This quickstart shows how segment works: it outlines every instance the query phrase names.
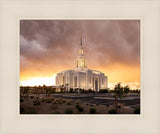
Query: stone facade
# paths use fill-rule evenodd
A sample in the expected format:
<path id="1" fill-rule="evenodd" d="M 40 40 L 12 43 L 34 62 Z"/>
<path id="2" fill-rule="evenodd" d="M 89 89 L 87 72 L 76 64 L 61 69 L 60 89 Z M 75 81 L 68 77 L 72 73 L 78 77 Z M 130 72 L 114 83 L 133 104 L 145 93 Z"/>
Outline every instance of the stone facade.
<path id="1" fill-rule="evenodd" d="M 66 70 L 61 72 L 57 74 L 56 79 L 56 86 L 60 86 L 59 87 L 63 85 L 69 92 L 70 88 L 77 89 L 77 88 L 86 90 L 90 89 L 95 91 L 97 92 L 101 89 L 107 89 L 108 87 L 108 80 L 107 76 L 104 75 L 106 74 L 99 72 L 101 71 L 92 70 L 88 69 L 86 65 L 86 59 L 83 51 L 82 42 L 82 37 L 81 40 L 81 46 L 79 50 L 79 54 L 76 63 L 76 67 L 72 70 Z"/>

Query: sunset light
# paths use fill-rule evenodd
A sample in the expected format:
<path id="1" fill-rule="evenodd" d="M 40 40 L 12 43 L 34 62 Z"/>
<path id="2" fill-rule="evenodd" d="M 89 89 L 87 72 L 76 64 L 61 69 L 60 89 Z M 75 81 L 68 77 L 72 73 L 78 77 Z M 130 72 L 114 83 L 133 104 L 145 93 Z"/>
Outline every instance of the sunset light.
<path id="1" fill-rule="evenodd" d="M 38 85 L 43 86 L 45 84 L 47 86 L 51 86 L 55 85 L 55 79 L 56 75 L 51 76 L 53 77 L 36 77 L 28 79 L 29 80 L 21 81 L 20 84 L 22 86 L 40 86 Z"/>

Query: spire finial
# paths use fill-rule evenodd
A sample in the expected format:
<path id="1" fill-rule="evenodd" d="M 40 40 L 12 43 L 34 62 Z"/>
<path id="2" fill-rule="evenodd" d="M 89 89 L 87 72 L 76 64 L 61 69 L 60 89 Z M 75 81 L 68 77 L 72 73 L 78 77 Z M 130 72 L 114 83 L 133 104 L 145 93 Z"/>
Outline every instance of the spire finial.
<path id="1" fill-rule="evenodd" d="M 83 36 L 81 35 L 81 47 L 83 43 L 82 37 L 83 39 Z"/>

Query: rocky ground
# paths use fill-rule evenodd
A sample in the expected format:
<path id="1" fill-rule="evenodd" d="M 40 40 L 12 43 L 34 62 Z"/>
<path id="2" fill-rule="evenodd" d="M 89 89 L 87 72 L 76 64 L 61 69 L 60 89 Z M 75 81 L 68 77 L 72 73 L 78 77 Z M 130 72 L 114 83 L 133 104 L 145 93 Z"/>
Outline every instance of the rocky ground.
<path id="1" fill-rule="evenodd" d="M 36 94 L 32 94 L 28 96 L 24 95 L 21 95 L 20 100 L 20 113 L 23 114 L 103 114 L 114 113 L 114 99 L 111 95 L 105 96 L 107 95 L 99 95 L 85 94 L 81 95 L 73 94 L 53 94 L 48 98 L 43 94 L 38 95 Z M 140 102 L 139 98 L 135 96 L 136 97 L 130 96 L 132 97 L 126 97 L 122 99 L 122 102 L 121 109 L 119 105 L 117 113 L 120 114 L 133 114 L 135 109 L 135 107 L 139 107 L 140 103 Z"/>

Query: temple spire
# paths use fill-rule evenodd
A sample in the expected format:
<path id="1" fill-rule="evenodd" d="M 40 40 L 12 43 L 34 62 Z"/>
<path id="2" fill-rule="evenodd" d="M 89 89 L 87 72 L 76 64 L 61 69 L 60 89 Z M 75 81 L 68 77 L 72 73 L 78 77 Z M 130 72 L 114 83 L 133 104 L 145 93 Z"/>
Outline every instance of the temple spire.
<path id="1" fill-rule="evenodd" d="M 83 43 L 83 36 L 81 34 L 81 47 Z"/>

